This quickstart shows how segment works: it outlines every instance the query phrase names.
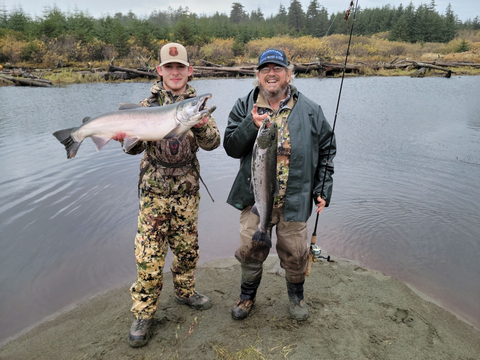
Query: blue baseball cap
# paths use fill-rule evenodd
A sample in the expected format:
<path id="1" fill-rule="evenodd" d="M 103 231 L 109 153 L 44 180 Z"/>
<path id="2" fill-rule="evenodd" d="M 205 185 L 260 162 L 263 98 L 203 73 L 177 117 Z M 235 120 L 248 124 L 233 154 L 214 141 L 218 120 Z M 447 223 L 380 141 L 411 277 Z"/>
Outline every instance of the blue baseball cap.
<path id="1" fill-rule="evenodd" d="M 288 66 L 288 62 L 287 57 L 285 51 L 284 51 L 280 49 L 271 48 L 266 50 L 259 56 L 257 70 L 261 68 L 264 65 L 268 63 L 272 63 L 286 67 Z"/>

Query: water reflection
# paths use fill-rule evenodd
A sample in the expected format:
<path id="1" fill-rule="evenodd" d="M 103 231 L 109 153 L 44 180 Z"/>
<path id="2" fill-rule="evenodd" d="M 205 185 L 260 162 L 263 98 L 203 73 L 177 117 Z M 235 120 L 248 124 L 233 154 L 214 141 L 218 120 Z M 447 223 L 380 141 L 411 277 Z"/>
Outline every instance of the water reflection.
<path id="1" fill-rule="evenodd" d="M 446 307 L 480 327 L 480 289 L 478 285 L 480 274 L 480 191 L 477 185 L 480 174 L 479 120 L 480 106 L 476 98 L 480 84 L 472 77 L 449 79 L 371 78 L 346 79 L 336 128 L 339 151 L 335 160 L 334 193 L 331 206 L 320 217 L 317 241 L 327 253 L 355 260 L 368 267 L 382 271 L 413 285 Z M 0 330 L 0 341 L 83 297 L 133 281 L 135 274 L 133 245 L 138 207 L 136 187 L 140 157 L 125 155 L 117 143 L 109 144 L 98 153 L 88 138 L 74 160 L 67 160 L 64 149 L 50 133 L 60 129 L 75 126 L 85 117 L 116 109 L 120 102 L 136 102 L 148 95 L 149 83 L 131 84 L 95 84 L 43 89 L 7 87 L 0 88 L 0 159 L 4 170 L 0 174 L 0 317 L 4 325 Z M 199 152 L 203 177 L 215 200 L 213 204 L 203 188 L 199 225 L 201 262 L 220 257 L 232 256 L 237 244 L 239 212 L 224 203 L 239 165 L 220 148 L 210 152 Z M 251 89 L 252 79 L 240 80 L 195 80 L 194 85 L 199 93 L 211 92 L 217 109 L 214 114 L 223 136 L 228 114 L 237 96 L 247 93 Z M 321 104 L 328 119 L 333 119 L 340 81 L 336 79 L 295 79 L 296 86 L 309 97 Z M 309 221 L 312 230 L 315 217 Z"/>

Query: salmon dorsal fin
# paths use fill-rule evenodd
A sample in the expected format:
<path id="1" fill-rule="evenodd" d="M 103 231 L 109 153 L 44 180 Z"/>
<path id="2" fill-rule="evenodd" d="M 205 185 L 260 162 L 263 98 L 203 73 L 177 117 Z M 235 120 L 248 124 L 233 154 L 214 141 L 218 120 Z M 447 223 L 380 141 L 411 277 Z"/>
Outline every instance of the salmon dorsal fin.
<path id="1" fill-rule="evenodd" d="M 120 110 L 125 110 L 134 109 L 142 107 L 141 105 L 132 103 L 121 103 L 119 109 Z"/>

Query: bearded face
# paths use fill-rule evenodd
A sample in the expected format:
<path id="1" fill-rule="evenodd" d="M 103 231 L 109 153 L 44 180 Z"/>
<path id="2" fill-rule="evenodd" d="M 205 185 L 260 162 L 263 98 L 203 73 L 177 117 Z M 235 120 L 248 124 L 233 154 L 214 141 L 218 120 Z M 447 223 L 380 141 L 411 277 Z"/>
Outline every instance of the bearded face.
<path id="1" fill-rule="evenodd" d="M 291 70 L 284 67 L 273 64 L 268 64 L 257 72 L 257 76 L 259 83 L 259 88 L 262 94 L 267 101 L 271 102 L 275 102 L 283 98 L 286 93 L 287 88 L 291 78 Z"/>

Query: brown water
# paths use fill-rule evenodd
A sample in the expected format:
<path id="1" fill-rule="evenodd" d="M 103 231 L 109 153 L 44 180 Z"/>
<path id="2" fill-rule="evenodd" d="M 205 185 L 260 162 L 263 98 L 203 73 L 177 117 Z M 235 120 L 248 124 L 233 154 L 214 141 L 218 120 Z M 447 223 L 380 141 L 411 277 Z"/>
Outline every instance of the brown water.
<path id="1" fill-rule="evenodd" d="M 451 79 L 435 78 L 358 78 L 345 80 L 336 131 L 339 151 L 335 160 L 334 193 L 331 206 L 320 217 L 317 241 L 328 254 L 355 260 L 366 266 L 393 276 L 413 286 L 446 308 L 480 328 L 480 194 L 478 183 L 480 178 L 480 81 L 478 77 L 456 77 Z M 133 245 L 138 207 L 136 187 L 140 157 L 125 155 L 117 143 L 109 144 L 98 153 L 89 138 L 82 145 L 75 160 L 67 160 L 65 150 L 50 133 L 57 130 L 78 125 L 83 118 L 116 109 L 121 102 L 137 102 L 148 95 L 150 83 L 81 85 L 46 89 L 11 87 L 0 87 L 0 277 L 0 342 L 86 297 L 134 281 L 135 273 Z M 238 239 L 238 211 L 224 203 L 239 165 L 237 160 L 229 158 L 221 147 L 213 152 L 199 152 L 203 178 L 215 200 L 213 204 L 203 188 L 199 220 L 200 262 L 233 255 Z M 227 116 L 237 97 L 247 93 L 252 86 L 252 80 L 196 80 L 193 84 L 199 93 L 211 92 L 217 109 L 214 115 L 223 137 Z M 295 85 L 309 97 L 321 104 L 328 119 L 333 121 L 340 79 L 296 79 Z M 313 215 L 309 224 L 312 231 L 315 219 Z"/>

